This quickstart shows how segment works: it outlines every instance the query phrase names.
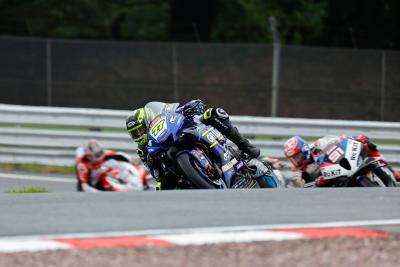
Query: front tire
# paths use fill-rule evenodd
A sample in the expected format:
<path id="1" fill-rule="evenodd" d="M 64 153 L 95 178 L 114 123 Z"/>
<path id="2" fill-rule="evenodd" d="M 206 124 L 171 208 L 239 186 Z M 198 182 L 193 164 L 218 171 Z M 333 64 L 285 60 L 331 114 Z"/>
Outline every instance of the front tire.
<path id="1" fill-rule="evenodd" d="M 183 173 L 197 188 L 202 189 L 220 189 L 225 187 L 221 187 L 224 183 L 221 178 L 215 182 L 208 178 L 207 174 L 203 173 L 195 164 L 195 159 L 187 153 L 183 153 L 178 156 L 176 160 L 179 167 Z"/>
<path id="2" fill-rule="evenodd" d="M 375 169 L 374 168 L 373 173 L 388 187 L 396 187 L 396 183 L 395 182 L 392 178 L 390 174 L 391 173 L 389 169 L 385 167 L 379 167 Z"/>
<path id="3" fill-rule="evenodd" d="M 372 180 L 368 178 L 370 177 L 364 176 L 359 176 L 358 178 L 357 176 L 357 180 L 358 184 L 362 187 L 379 187 L 379 186 L 376 182 L 370 181 Z"/>

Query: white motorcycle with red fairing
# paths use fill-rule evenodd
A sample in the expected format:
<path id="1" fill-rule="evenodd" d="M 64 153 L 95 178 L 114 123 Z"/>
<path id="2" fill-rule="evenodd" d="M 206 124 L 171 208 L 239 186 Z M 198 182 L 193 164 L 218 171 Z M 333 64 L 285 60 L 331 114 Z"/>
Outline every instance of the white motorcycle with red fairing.
<path id="1" fill-rule="evenodd" d="M 318 182 L 318 186 L 327 187 L 395 187 L 396 183 L 392 172 L 387 168 L 387 164 L 382 158 L 370 157 L 365 151 L 362 143 L 347 137 L 328 136 L 320 140 L 320 141 L 313 149 L 313 153 L 314 159 L 318 164 L 320 168 L 322 177 Z"/>

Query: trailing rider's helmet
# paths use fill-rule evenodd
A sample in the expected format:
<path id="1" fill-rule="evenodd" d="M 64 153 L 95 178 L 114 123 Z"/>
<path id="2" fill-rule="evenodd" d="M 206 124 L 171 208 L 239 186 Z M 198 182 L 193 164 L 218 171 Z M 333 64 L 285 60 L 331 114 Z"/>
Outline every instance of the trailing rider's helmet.
<path id="1" fill-rule="evenodd" d="M 147 115 L 144 108 L 140 108 L 133 111 L 132 115 L 128 116 L 126 123 L 127 130 L 133 141 L 139 144 L 144 145 L 146 144 L 148 139 L 147 136 Z"/>
<path id="2" fill-rule="evenodd" d="M 83 147 L 84 156 L 91 164 L 95 164 L 103 157 L 105 152 L 102 146 L 95 140 L 90 140 L 84 144 Z"/>
<path id="3" fill-rule="evenodd" d="M 285 142 L 284 147 L 284 153 L 287 159 L 292 163 L 294 168 L 298 170 L 298 169 L 303 170 L 306 168 L 310 161 L 310 148 L 308 144 L 305 140 L 298 136 L 293 136 Z"/>

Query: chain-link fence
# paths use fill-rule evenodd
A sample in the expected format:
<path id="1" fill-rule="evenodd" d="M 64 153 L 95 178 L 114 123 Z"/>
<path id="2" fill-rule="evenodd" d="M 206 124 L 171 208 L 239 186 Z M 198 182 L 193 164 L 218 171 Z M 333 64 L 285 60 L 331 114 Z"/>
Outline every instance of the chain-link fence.
<path id="1" fill-rule="evenodd" d="M 0 37 L 0 102 L 4 103 L 77 107 L 91 107 L 121 109 L 132 109 L 154 100 L 169 102 L 183 102 L 196 98 L 204 99 L 208 105 L 224 107 L 230 114 L 270 116 L 271 106 L 272 47 L 267 45 L 249 44 L 167 43 L 150 43 L 43 39 Z M 400 110 L 397 106 L 400 101 L 400 52 L 390 51 L 355 50 L 283 46 L 281 59 L 279 105 L 278 116 L 293 117 L 348 119 L 400 121 Z"/>

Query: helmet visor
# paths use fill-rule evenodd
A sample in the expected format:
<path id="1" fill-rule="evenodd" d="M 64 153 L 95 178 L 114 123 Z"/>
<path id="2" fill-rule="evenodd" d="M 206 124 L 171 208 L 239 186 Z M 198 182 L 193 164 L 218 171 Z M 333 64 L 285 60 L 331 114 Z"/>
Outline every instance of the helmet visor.
<path id="1" fill-rule="evenodd" d="M 93 155 L 96 160 L 100 159 L 103 155 L 104 153 L 103 149 L 99 149 L 99 150 L 94 151 Z"/>
<path id="2" fill-rule="evenodd" d="M 131 137 L 135 142 L 140 141 L 146 133 L 146 126 L 144 124 L 140 124 L 129 130 L 129 133 Z"/>

